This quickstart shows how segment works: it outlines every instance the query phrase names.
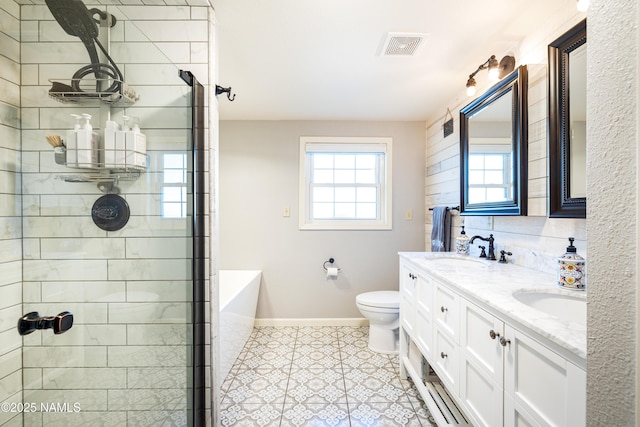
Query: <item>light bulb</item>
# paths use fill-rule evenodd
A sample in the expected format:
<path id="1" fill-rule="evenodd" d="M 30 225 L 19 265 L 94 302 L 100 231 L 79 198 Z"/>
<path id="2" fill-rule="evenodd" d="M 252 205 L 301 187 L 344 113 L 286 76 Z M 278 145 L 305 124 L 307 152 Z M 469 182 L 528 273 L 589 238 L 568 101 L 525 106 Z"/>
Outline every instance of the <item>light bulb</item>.
<path id="1" fill-rule="evenodd" d="M 490 81 L 497 81 L 499 78 L 499 70 L 496 66 L 496 68 L 490 68 L 488 72 L 488 77 Z"/>
<path id="2" fill-rule="evenodd" d="M 476 87 L 474 86 L 467 86 L 467 91 L 466 89 L 467 96 L 474 96 L 476 92 Z"/>
<path id="3" fill-rule="evenodd" d="M 577 0 L 577 10 L 581 12 L 585 12 L 588 10 L 589 6 L 589 0 Z"/>

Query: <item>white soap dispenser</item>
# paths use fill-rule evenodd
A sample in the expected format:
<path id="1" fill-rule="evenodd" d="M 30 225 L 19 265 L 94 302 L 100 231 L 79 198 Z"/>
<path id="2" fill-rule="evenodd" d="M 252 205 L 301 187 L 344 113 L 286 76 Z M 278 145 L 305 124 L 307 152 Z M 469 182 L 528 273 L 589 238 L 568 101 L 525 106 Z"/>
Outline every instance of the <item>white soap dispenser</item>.
<path id="1" fill-rule="evenodd" d="M 78 167 L 77 154 L 77 135 L 81 128 L 80 119 L 81 121 L 82 116 L 75 114 L 70 115 L 77 120 L 72 131 L 70 128 L 66 133 L 65 145 L 67 149 L 66 156 L 66 165 L 69 167 Z"/>
<path id="2" fill-rule="evenodd" d="M 116 157 L 117 153 L 116 146 L 116 134 L 119 129 L 118 123 L 114 121 L 108 120 L 106 124 L 104 135 L 104 166 L 107 168 L 117 168 Z"/>
<path id="3" fill-rule="evenodd" d="M 570 245 L 568 246 L 564 255 L 558 258 L 558 279 L 557 284 L 563 288 L 575 290 L 585 290 L 586 286 L 586 273 L 585 269 L 586 263 L 584 258 L 577 253 L 577 249 L 573 246 L 574 238 L 569 236 Z"/>
<path id="4" fill-rule="evenodd" d="M 90 122 L 92 115 L 85 113 L 81 115 L 85 120 L 83 127 L 77 133 L 77 159 L 78 167 L 85 168 L 96 168 L 99 163 L 99 138 L 97 133 L 93 132 L 93 128 Z"/>
<path id="5" fill-rule="evenodd" d="M 460 235 L 456 237 L 455 246 L 455 250 L 457 254 L 465 255 L 469 255 L 469 238 L 466 234 L 464 230 L 464 225 L 460 225 L 462 229 Z"/>

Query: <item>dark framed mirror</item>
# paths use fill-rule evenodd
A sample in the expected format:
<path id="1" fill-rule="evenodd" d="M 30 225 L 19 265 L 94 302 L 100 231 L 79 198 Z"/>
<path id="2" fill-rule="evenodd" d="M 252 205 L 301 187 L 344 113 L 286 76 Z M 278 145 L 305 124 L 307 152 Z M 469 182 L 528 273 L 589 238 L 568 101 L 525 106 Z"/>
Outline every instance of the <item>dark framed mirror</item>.
<path id="1" fill-rule="evenodd" d="M 463 108 L 460 113 L 461 191 L 461 215 L 527 215 L 527 131 L 528 125 L 527 114 L 527 66 L 521 66 L 482 95 Z"/>
<path id="2" fill-rule="evenodd" d="M 548 98 L 549 102 L 549 218 L 586 218 L 586 48 L 586 19 L 568 31 L 548 46 L 549 72 Z"/>

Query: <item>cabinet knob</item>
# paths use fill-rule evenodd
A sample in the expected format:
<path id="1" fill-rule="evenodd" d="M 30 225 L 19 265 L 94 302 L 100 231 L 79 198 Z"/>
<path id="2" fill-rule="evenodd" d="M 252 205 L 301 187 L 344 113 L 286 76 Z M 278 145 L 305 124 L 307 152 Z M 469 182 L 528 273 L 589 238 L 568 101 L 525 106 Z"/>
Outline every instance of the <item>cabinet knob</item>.
<path id="1" fill-rule="evenodd" d="M 495 339 L 500 336 L 500 334 L 495 332 L 494 330 L 490 330 L 489 335 L 491 339 Z"/>
<path id="2" fill-rule="evenodd" d="M 414 279 L 417 277 L 411 273 L 409 273 L 409 277 L 410 279 Z"/>
<path id="3" fill-rule="evenodd" d="M 441 306 L 441 309 L 440 309 L 442 313 L 444 313 L 449 310 L 444 306 Z"/>
<path id="4" fill-rule="evenodd" d="M 444 359 L 449 356 L 445 353 L 443 352 L 442 351 L 440 355 L 442 359 Z"/>
<path id="5" fill-rule="evenodd" d="M 510 340 L 508 339 L 506 339 L 503 337 L 500 338 L 500 344 L 503 346 L 507 346 L 505 345 L 510 344 Z"/>

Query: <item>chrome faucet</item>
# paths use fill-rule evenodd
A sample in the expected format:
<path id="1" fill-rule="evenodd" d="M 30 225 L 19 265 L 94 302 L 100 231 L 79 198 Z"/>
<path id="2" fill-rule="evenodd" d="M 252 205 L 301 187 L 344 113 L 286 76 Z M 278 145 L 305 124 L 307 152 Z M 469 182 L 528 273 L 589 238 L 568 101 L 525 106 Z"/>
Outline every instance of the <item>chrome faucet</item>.
<path id="1" fill-rule="evenodd" d="M 491 235 L 487 238 L 477 235 L 472 237 L 469 242 L 471 244 L 473 243 L 475 239 L 478 239 L 489 242 L 488 254 L 487 258 L 490 260 L 496 260 L 494 245 L 494 239 L 493 234 L 489 234 Z"/>

